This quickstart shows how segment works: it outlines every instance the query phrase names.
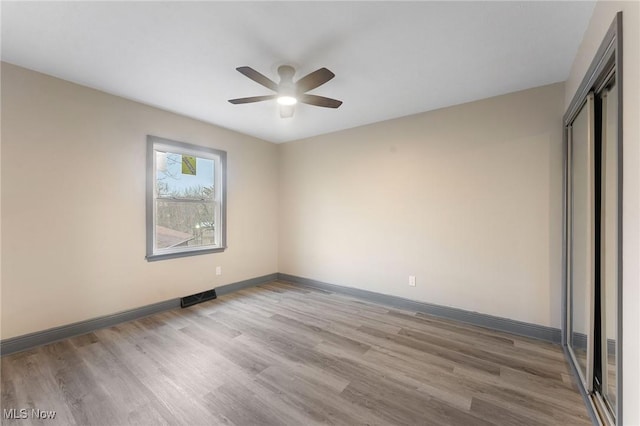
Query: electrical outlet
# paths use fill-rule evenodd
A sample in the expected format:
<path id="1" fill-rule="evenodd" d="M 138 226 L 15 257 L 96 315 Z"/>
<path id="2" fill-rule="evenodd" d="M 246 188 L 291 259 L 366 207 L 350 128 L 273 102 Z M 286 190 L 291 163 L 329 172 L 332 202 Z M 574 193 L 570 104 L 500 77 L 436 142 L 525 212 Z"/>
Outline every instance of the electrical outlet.
<path id="1" fill-rule="evenodd" d="M 215 270 L 216 275 L 218 275 L 218 276 L 222 274 L 222 270 L 220 266 L 217 266 Z"/>
<path id="2" fill-rule="evenodd" d="M 411 286 L 415 287 L 416 285 L 416 277 L 411 275 L 409 277 L 409 286 Z"/>

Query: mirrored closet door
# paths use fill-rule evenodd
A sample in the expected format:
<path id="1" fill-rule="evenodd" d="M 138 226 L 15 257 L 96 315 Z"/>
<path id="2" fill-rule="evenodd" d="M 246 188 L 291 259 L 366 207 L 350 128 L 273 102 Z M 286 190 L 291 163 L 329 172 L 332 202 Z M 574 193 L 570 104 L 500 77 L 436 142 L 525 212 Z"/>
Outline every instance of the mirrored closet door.
<path id="1" fill-rule="evenodd" d="M 618 73 L 621 69 L 620 46 L 621 13 L 614 21 L 585 78 L 564 117 L 565 135 L 565 302 L 564 342 L 569 360 L 575 370 L 579 385 L 587 397 L 588 407 L 601 424 L 615 425 L 621 417 L 621 376 L 620 350 L 622 346 L 620 329 L 621 313 L 621 251 L 622 245 L 621 212 L 622 167 L 621 110 L 622 89 Z"/>
<path id="2" fill-rule="evenodd" d="M 570 315 L 568 319 L 569 340 L 568 345 L 570 353 L 578 370 L 580 379 L 584 387 L 590 391 L 593 375 L 592 361 L 593 349 L 593 309 L 595 282 L 594 277 L 594 258 L 593 253 L 595 236 L 594 229 L 594 143 L 593 139 L 594 115 L 594 95 L 590 93 L 569 128 L 569 153 L 570 175 L 569 210 L 570 252 L 568 269 L 569 273 L 569 295 Z"/>
<path id="3" fill-rule="evenodd" d="M 620 203 L 619 194 L 620 190 L 618 157 L 618 117 L 617 88 L 614 79 L 608 86 L 604 88 L 601 96 L 602 104 L 602 134 L 600 186 L 601 190 L 600 221 L 600 329 L 601 374 L 597 376 L 600 393 L 609 411 L 615 413 L 616 409 L 617 371 L 616 349 L 619 312 L 617 305 L 618 295 L 620 253 L 619 222 L 620 213 L 619 209 Z"/>

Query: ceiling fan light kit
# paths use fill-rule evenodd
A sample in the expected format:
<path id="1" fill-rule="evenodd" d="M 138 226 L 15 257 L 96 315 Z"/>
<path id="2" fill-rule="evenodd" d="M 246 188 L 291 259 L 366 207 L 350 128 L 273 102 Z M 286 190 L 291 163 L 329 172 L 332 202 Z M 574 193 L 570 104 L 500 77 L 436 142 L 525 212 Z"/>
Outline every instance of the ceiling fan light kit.
<path id="1" fill-rule="evenodd" d="M 288 96 L 284 95 L 286 96 L 279 96 L 277 99 L 278 104 L 285 106 L 292 106 L 296 104 L 297 103 L 297 99 L 293 96 Z"/>
<path id="2" fill-rule="evenodd" d="M 261 85 L 275 92 L 275 95 L 269 95 L 232 99 L 228 101 L 233 104 L 240 104 L 251 103 L 276 99 L 280 109 L 280 114 L 281 118 L 288 118 L 293 117 L 295 106 L 298 102 L 321 107 L 337 109 L 342 103 L 342 101 L 315 95 L 305 93 L 316 88 L 324 84 L 336 76 L 331 71 L 326 68 L 319 69 L 311 73 L 294 83 L 293 78 L 296 70 L 292 67 L 287 65 L 283 65 L 278 68 L 278 73 L 280 77 L 280 83 L 276 83 L 262 74 L 248 66 L 244 66 L 236 68 L 242 74 Z"/>

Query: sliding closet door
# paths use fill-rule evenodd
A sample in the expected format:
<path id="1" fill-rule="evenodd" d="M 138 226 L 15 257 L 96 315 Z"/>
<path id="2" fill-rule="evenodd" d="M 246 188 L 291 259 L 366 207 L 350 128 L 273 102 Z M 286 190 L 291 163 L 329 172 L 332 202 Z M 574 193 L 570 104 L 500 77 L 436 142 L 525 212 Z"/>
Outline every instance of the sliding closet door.
<path id="1" fill-rule="evenodd" d="M 593 379 L 592 357 L 593 349 L 594 258 L 594 146 L 593 142 L 594 128 L 594 96 L 590 93 L 587 100 L 569 127 L 569 151 L 570 155 L 569 188 L 570 205 L 569 214 L 569 269 L 568 296 L 570 307 L 568 311 L 568 346 L 580 374 L 581 381 L 587 390 L 591 390 Z"/>
<path id="2" fill-rule="evenodd" d="M 617 363 L 618 308 L 619 256 L 619 235 L 620 231 L 619 222 L 619 175 L 618 128 L 618 104 L 617 87 L 614 83 L 604 89 L 601 94 L 602 106 L 602 121 L 601 196 L 601 239 L 600 256 L 601 260 L 600 283 L 601 335 L 600 343 L 602 364 L 600 381 L 601 385 L 600 392 L 610 414 L 615 417 L 617 397 Z"/>
<path id="3" fill-rule="evenodd" d="M 619 11 L 607 32 L 583 80 L 575 94 L 563 118 L 565 133 L 565 256 L 565 296 L 564 341 L 570 363 L 576 372 L 591 415 L 598 418 L 598 424 L 610 426 L 619 424 L 622 417 L 622 360 L 621 356 L 622 278 L 622 159 L 622 57 L 622 15 Z"/>

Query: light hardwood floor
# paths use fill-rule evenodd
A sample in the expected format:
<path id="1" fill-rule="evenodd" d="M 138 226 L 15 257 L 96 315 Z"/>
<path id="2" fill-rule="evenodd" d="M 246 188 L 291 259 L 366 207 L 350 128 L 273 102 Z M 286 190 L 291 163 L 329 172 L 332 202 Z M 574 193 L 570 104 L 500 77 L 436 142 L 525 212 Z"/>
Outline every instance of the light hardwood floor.
<path id="1" fill-rule="evenodd" d="M 568 425 L 591 424 L 559 346 L 407 311 L 393 309 L 340 294 L 277 282 L 234 293 L 184 310 L 174 310 L 1 358 L 2 408 L 32 408 L 57 411 L 54 421 L 3 420 L 3 424 L 65 424 L 92 425 L 157 424 L 310 425 L 314 424 L 375 425 Z"/>

